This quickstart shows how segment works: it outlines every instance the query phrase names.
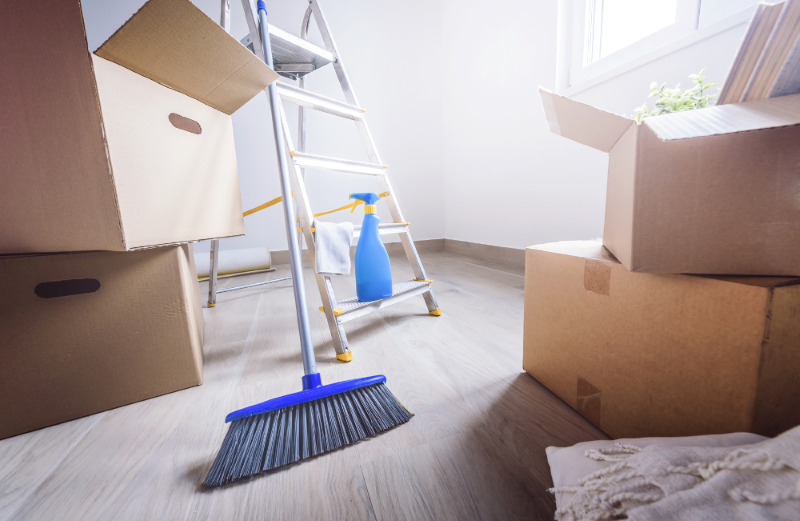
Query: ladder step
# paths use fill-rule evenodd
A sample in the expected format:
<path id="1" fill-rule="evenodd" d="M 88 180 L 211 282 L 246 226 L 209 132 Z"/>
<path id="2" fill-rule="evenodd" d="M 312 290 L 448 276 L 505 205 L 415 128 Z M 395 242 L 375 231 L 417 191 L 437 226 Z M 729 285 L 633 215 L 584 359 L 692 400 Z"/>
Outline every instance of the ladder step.
<path id="1" fill-rule="evenodd" d="M 275 71 L 292 78 L 300 77 L 335 61 L 333 54 L 328 51 L 278 28 L 268 23 L 269 33 Z M 249 34 L 239 41 L 253 52 L 252 38 Z"/>
<path id="2" fill-rule="evenodd" d="M 396 234 L 408 232 L 409 223 L 405 222 L 400 222 L 398 223 L 383 223 L 379 224 L 378 229 L 380 235 Z M 360 237 L 361 225 L 354 225 L 354 232 L 353 239 Z"/>
<path id="3" fill-rule="evenodd" d="M 371 175 L 385 175 L 387 166 L 370 163 L 339 159 L 326 157 L 292 151 L 291 155 L 295 165 L 305 168 L 309 168 L 324 169 L 358 174 Z"/>
<path id="4" fill-rule="evenodd" d="M 400 222 L 396 223 L 391 223 L 379 224 L 378 228 L 379 230 L 379 235 L 397 234 L 406 232 L 410 223 L 405 223 Z M 354 232 L 353 239 L 360 237 L 361 225 L 354 225 Z M 316 232 L 316 228 L 312 226 L 311 231 L 315 233 Z M 298 228 L 298 232 L 302 232 L 303 228 Z"/>
<path id="5" fill-rule="evenodd" d="M 305 107 L 317 110 L 353 120 L 359 120 L 363 119 L 365 111 L 358 107 L 351 105 L 296 87 L 279 82 L 277 85 L 277 90 L 283 101 L 287 101 Z"/>
<path id="6" fill-rule="evenodd" d="M 382 300 L 367 302 L 361 302 L 355 297 L 338 302 L 338 306 L 343 312 L 336 317 L 340 324 L 344 323 L 364 315 L 374 312 L 430 290 L 431 281 L 424 281 L 410 280 L 402 282 L 393 285 L 393 292 L 392 296 Z"/>

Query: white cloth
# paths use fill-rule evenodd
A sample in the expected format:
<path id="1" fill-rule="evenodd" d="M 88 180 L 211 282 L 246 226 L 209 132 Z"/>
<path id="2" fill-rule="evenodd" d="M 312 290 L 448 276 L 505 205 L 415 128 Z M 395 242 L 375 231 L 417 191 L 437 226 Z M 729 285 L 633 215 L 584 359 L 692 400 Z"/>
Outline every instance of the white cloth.
<path id="1" fill-rule="evenodd" d="M 554 485 L 556 504 L 559 509 L 568 504 L 574 494 L 570 489 L 579 485 L 581 479 L 593 473 L 613 465 L 615 461 L 609 459 L 597 460 L 584 456 L 588 452 L 607 451 L 615 448 L 618 444 L 645 447 L 653 445 L 665 446 L 716 447 L 729 447 L 756 443 L 768 439 L 763 436 L 749 433 L 733 433 L 717 435 L 680 437 L 629 438 L 613 440 L 599 440 L 579 443 L 570 447 L 547 447 L 546 452 Z"/>
<path id="2" fill-rule="evenodd" d="M 562 495 L 558 503 L 557 520 L 594 520 L 627 519 L 633 521 L 684 520 L 688 521 L 757 520 L 800 520 L 800 426 L 775 438 L 758 441 L 743 434 L 675 439 L 669 444 L 647 444 L 653 440 L 619 440 L 612 449 L 604 441 L 605 447 L 587 449 L 588 444 L 568 449 L 548 448 L 548 458 L 554 478 L 555 492 Z M 557 466 L 575 458 L 576 449 L 582 450 L 584 457 L 604 465 L 575 482 L 573 471 L 568 484 Z M 744 444 L 731 447 L 738 437 Z M 557 451 L 569 451 L 558 456 Z M 680 445 L 688 441 L 692 445 Z"/>
<path id="3" fill-rule="evenodd" d="M 324 275 L 348 275 L 351 269 L 350 250 L 353 236 L 353 224 L 349 222 L 337 223 L 329 223 L 315 220 L 314 224 L 315 232 L 315 245 L 316 249 L 315 268 L 316 273 Z"/>

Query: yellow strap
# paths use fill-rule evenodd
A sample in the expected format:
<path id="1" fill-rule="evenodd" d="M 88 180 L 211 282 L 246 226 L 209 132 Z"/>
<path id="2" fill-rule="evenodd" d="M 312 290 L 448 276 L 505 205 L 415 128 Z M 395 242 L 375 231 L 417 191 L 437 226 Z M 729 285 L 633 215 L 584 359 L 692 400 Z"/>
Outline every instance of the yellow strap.
<path id="1" fill-rule="evenodd" d="M 330 211 L 319 213 L 313 215 L 314 218 L 344 210 L 349 208 L 351 209 L 350 213 L 353 213 L 358 205 L 364 204 L 364 202 L 360 200 L 357 200 L 352 203 L 336 209 Z M 389 192 L 385 192 L 378 195 L 382 198 L 389 196 Z"/>
<path id="2" fill-rule="evenodd" d="M 254 208 L 243 213 L 244 218 L 245 217 L 281 202 L 282 202 L 282 197 L 278 197 L 274 199 Z M 330 211 L 319 213 L 313 215 L 314 218 L 351 208 L 351 214 L 359 204 L 364 204 L 363 201 L 357 200 L 354 202 L 344 206 Z M 389 191 L 379 194 L 379 198 L 383 198 L 389 196 Z"/>
<path id="3" fill-rule="evenodd" d="M 282 196 L 276 198 L 261 205 L 247 211 L 243 213 L 244 218 L 245 217 L 262 210 L 272 206 L 283 201 Z"/>
<path id="4" fill-rule="evenodd" d="M 355 201 L 355 202 L 333 210 L 325 212 L 318 213 L 313 215 L 314 218 L 325 215 L 351 208 L 351 214 L 354 210 L 358 204 L 364 204 L 360 201 Z"/>

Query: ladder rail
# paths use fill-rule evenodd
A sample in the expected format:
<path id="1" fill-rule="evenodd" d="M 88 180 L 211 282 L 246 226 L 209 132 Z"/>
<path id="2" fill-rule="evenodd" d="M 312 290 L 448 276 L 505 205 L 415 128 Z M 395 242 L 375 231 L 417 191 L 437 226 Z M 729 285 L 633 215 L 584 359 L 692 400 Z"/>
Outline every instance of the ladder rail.
<path id="1" fill-rule="evenodd" d="M 209 281 L 207 307 L 216 307 L 218 271 L 218 257 L 220 242 L 217 238 L 211 241 L 209 253 Z M 221 0 L 221 4 L 220 25 L 226 32 L 230 33 L 230 0 Z"/>
<path id="2" fill-rule="evenodd" d="M 217 286 L 218 274 L 218 258 L 220 241 L 217 239 L 211 241 L 209 253 L 209 279 L 207 307 L 216 307 Z"/>
<path id="3" fill-rule="evenodd" d="M 318 0 L 310 0 L 310 7 L 313 11 L 316 22 L 326 47 L 336 59 L 333 65 L 347 101 L 352 105 L 360 107 L 359 103 L 333 37 L 328 27 L 326 19 Z M 420 279 L 427 279 L 427 275 L 415 246 L 409 231 L 404 234 L 400 234 L 401 243 L 409 260 L 416 277 Z M 383 164 L 372 136 L 364 118 L 354 121 L 370 161 L 377 164 Z M 378 180 L 382 190 L 389 192 L 389 196 L 384 199 L 394 222 L 406 222 L 398 203 L 396 194 L 387 176 L 380 176 Z M 429 312 L 438 309 L 438 304 L 430 291 L 425 294 L 425 301 Z"/>
<path id="4" fill-rule="evenodd" d="M 350 104 L 357 107 L 361 106 L 355 93 L 337 46 L 329 28 L 324 14 L 318 0 L 310 0 L 309 8 L 313 14 L 326 48 L 335 58 L 333 65 L 346 100 Z M 409 231 L 399 234 L 402 245 L 416 278 L 424 280 L 428 277 Z M 381 159 L 365 118 L 354 121 L 368 156 L 371 162 L 380 165 L 384 164 Z M 396 194 L 386 174 L 377 178 L 383 192 L 389 192 L 389 196 L 384 198 L 393 220 L 397 222 L 406 222 L 396 198 Z M 429 288 L 423 295 L 429 313 L 439 309 L 438 303 Z M 310 224 L 303 224 L 304 233 L 311 234 Z M 306 242 L 313 241 L 313 237 L 306 237 Z"/>
<path id="5" fill-rule="evenodd" d="M 265 282 L 242 286 L 231 287 L 220 290 L 217 289 L 219 261 L 220 239 L 214 239 L 210 241 L 209 260 L 209 275 L 208 280 L 209 284 L 207 305 L 210 307 L 216 307 L 217 294 L 253 286 L 261 285 L 285 279 L 273 279 Z M 220 25 L 226 32 L 230 34 L 231 9 L 230 0 L 221 0 L 220 11 Z M 263 271 L 274 271 L 271 265 L 271 256 L 268 248 L 267 250 L 269 267 L 265 270 L 254 270 L 255 273 Z M 251 13 L 256 17 L 255 5 L 250 1 Z M 243 5 L 247 14 L 248 10 L 244 5 L 247 0 L 243 0 Z M 258 41 L 260 46 L 260 38 L 255 38 L 253 42 Z M 260 57 L 263 59 L 263 51 Z M 245 274 L 250 272 L 244 272 L 240 274 Z M 256 45 L 254 42 L 254 49 Z"/>
<path id="6" fill-rule="evenodd" d="M 230 6 L 230 0 L 221 0 L 221 4 L 220 25 L 226 32 L 230 33 L 230 13 L 231 15 Z"/>
<path id="7" fill-rule="evenodd" d="M 336 74 L 343 89 L 346 100 L 353 105 L 360 106 L 357 100 L 347 73 L 343 65 L 336 45 L 332 35 L 328 27 L 327 22 L 320 6 L 317 0 L 309 0 L 310 6 L 322 38 L 327 50 L 334 56 L 335 60 L 333 64 Z"/>
<path id="8" fill-rule="evenodd" d="M 256 55 L 266 63 L 263 46 L 260 38 L 258 18 L 256 6 L 254 0 L 242 0 L 242 3 L 249 32 L 251 36 L 254 52 Z"/>
<path id="9" fill-rule="evenodd" d="M 305 152 L 306 140 L 306 120 L 305 107 L 301 105 L 298 108 L 298 152 Z M 306 10 L 301 27 L 300 38 L 304 40 L 308 40 L 308 31 L 312 15 L 312 9 L 310 5 Z M 298 82 L 299 89 L 305 90 L 305 76 L 301 76 Z M 303 168 L 301 168 L 301 176 L 304 176 L 305 172 Z"/>
<path id="10" fill-rule="evenodd" d="M 338 305 L 329 276 L 317 274 L 314 268 L 316 255 L 315 240 L 311 229 L 314 219 L 304 180 L 299 166 L 290 160 L 287 165 L 292 173 L 292 180 L 298 217 L 314 274 L 323 305 L 324 311 L 337 355 L 337 358 L 348 361 L 352 355 L 348 354 L 350 350 L 346 335 L 343 327 L 334 314 L 334 310 L 338 308 Z M 281 108 L 280 113 L 282 127 L 288 154 L 293 147 L 291 133 L 285 113 Z"/>

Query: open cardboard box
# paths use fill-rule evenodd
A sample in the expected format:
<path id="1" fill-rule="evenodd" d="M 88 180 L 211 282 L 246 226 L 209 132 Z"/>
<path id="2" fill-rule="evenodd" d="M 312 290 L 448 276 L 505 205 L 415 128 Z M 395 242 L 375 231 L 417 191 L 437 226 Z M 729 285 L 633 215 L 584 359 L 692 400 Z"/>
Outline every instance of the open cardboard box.
<path id="1" fill-rule="evenodd" d="M 4 288 L 0 307 L 0 439 L 201 384 L 203 360 L 203 315 L 191 244 L 127 252 L 90 252 L 0 257 L 0 287 Z"/>
<path id="2" fill-rule="evenodd" d="M 92 56 L 88 51 L 79 0 L 60 0 L 52 2 L 11 2 L 0 19 L 0 72 L 0 168 L 5 189 L 0 192 L 0 254 L 97 250 L 126 250 L 244 234 L 231 114 L 277 78 L 276 74 L 188 0 L 150 0 Z"/>
<path id="3" fill-rule="evenodd" d="M 603 243 L 628 270 L 645 272 L 756 275 L 800 275 L 800 95 L 796 95 L 706 108 L 648 118 L 638 125 L 633 120 L 600 110 L 540 88 L 542 103 L 552 132 L 609 154 L 608 180 Z"/>
<path id="4" fill-rule="evenodd" d="M 545 244 L 526 248 L 523 366 L 526 371 L 613 438 L 681 436 L 744 432 L 773 436 L 800 423 L 800 278 L 713 276 L 630 273 L 597 240 Z"/>

